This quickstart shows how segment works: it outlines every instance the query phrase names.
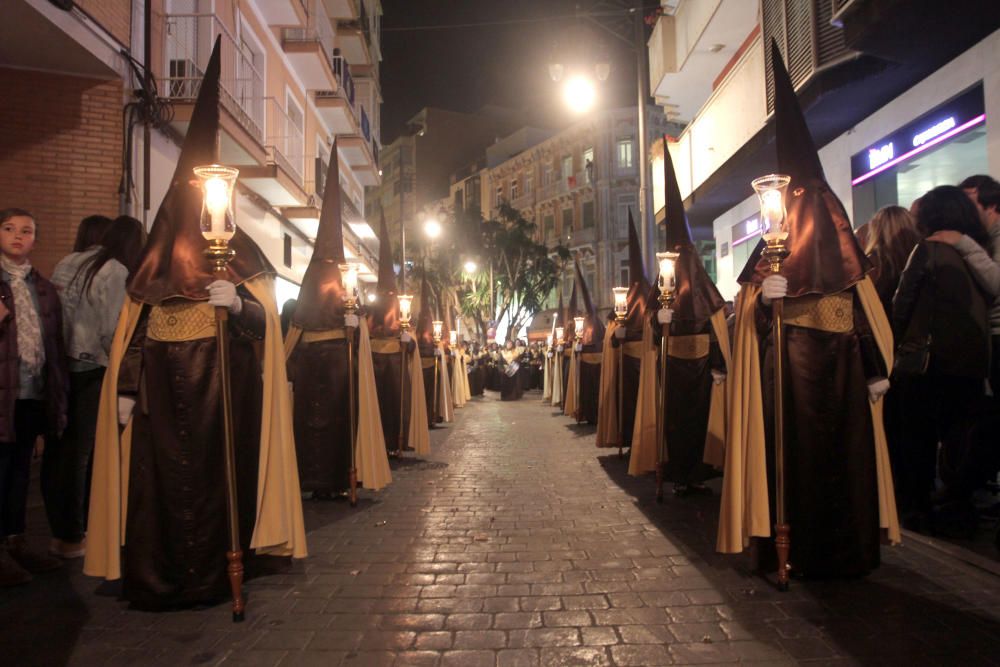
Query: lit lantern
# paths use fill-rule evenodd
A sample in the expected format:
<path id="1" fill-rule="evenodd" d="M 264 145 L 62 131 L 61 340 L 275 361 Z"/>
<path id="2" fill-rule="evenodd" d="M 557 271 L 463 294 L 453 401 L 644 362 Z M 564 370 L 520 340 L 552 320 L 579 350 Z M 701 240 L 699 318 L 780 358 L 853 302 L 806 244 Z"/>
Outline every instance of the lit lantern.
<path id="1" fill-rule="evenodd" d="M 786 241 L 788 234 L 785 205 L 786 191 L 791 179 L 788 175 L 770 174 L 758 178 L 752 181 L 752 185 L 759 198 L 761 214 L 761 226 L 763 237 L 768 244 L 772 244 Z"/>
<path id="2" fill-rule="evenodd" d="M 576 338 L 579 339 L 583 337 L 585 317 L 574 317 L 574 325 Z"/>
<path id="3" fill-rule="evenodd" d="M 348 309 L 353 311 L 356 306 L 357 301 L 358 279 L 358 264 L 351 262 L 339 265 L 343 284 L 345 291 L 345 304 Z"/>
<path id="4" fill-rule="evenodd" d="M 439 342 L 441 340 L 443 328 L 443 321 L 433 321 L 432 324 L 433 337 L 435 342 Z"/>
<path id="5" fill-rule="evenodd" d="M 399 304 L 400 312 L 400 321 L 401 325 L 404 330 L 409 328 L 411 316 L 411 308 L 413 296 L 401 294 L 397 296 Z"/>
<path id="6" fill-rule="evenodd" d="M 458 331 L 453 330 L 449 332 L 449 342 L 451 346 L 456 346 L 458 341 Z"/>
<path id="7" fill-rule="evenodd" d="M 627 310 L 627 300 L 628 288 L 624 287 L 613 287 L 614 311 L 617 321 L 620 322 L 624 321 Z"/>
<path id="8" fill-rule="evenodd" d="M 659 267 L 659 271 L 658 286 L 661 294 L 673 294 L 675 287 L 675 271 L 676 261 L 679 256 L 677 252 L 668 251 L 666 252 L 655 253 Z"/>
<path id="9" fill-rule="evenodd" d="M 233 207 L 233 194 L 239 169 L 214 164 L 194 168 L 193 172 L 198 177 L 203 194 L 200 221 L 200 228 L 204 237 L 214 244 L 225 245 L 236 233 L 235 217 Z"/>
<path id="10" fill-rule="evenodd" d="M 556 327 L 555 332 L 556 341 L 560 343 L 564 342 L 564 327 Z"/>

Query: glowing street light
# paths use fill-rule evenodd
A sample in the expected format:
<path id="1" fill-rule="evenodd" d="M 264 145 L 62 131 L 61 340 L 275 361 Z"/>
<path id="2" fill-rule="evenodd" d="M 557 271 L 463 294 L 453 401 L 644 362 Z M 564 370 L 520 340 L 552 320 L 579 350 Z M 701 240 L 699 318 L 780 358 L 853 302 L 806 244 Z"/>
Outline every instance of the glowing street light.
<path id="1" fill-rule="evenodd" d="M 425 234 L 429 239 L 434 240 L 438 238 L 442 233 L 443 229 L 441 223 L 435 218 L 428 218 L 424 223 L 423 229 Z"/>
<path id="2" fill-rule="evenodd" d="M 569 108 L 573 111 L 580 114 L 590 111 L 594 106 L 596 99 L 596 90 L 593 83 L 588 77 L 577 75 L 568 79 L 563 89 L 563 95 L 564 101 Z"/>
<path id="3" fill-rule="evenodd" d="M 478 267 L 475 261 L 470 259 L 466 260 L 463 266 L 464 271 L 466 274 L 470 274 L 475 273 Z"/>

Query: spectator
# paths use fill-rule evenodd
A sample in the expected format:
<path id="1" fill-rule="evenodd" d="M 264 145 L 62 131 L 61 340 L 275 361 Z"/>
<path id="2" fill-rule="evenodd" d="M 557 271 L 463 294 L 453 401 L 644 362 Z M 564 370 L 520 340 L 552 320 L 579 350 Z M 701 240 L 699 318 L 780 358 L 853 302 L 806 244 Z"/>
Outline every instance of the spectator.
<path id="1" fill-rule="evenodd" d="M 926 360 L 925 370 L 906 380 L 913 388 L 905 396 L 905 451 L 898 452 L 894 467 L 898 472 L 897 488 L 904 525 L 920 529 L 931 511 L 935 477 L 937 446 L 941 442 L 943 458 L 964 448 L 976 406 L 981 398 L 989 361 L 985 298 L 959 253 L 950 246 L 924 240 L 916 245 L 903 272 L 892 304 L 894 333 L 897 344 L 897 369 L 924 365 L 905 363 L 913 359 Z M 917 220 L 918 229 L 926 234 L 952 230 L 967 235 L 983 247 L 989 242 L 975 207 L 960 188 L 942 185 L 921 197 Z"/>
<path id="2" fill-rule="evenodd" d="M 91 464 L 101 388 L 113 337 L 125 295 L 126 281 L 138 258 L 142 247 L 142 225 L 136 218 L 121 216 L 107 229 L 99 244 L 71 254 L 58 263 L 53 273 L 52 281 L 60 291 L 70 379 L 67 428 L 62 438 L 46 447 L 41 474 L 42 491 L 53 539 L 49 553 L 66 559 L 82 557 L 84 553 Z"/>
<path id="3" fill-rule="evenodd" d="M 898 285 L 900 276 L 911 252 L 920 239 L 914 219 L 906 209 L 898 206 L 888 206 L 879 210 L 865 226 L 867 230 L 867 241 L 864 246 L 865 252 L 875 267 L 872 278 L 881 301 L 888 317 L 892 319 L 892 299 Z"/>
<path id="4" fill-rule="evenodd" d="M 99 244 L 100 240 L 111 226 L 113 222 L 111 218 L 101 215 L 92 215 L 82 219 L 78 225 L 77 234 L 74 242 L 73 253 L 81 252 Z"/>
<path id="5" fill-rule="evenodd" d="M 29 258 L 36 239 L 36 223 L 33 215 L 22 209 L 11 208 L 0 211 L 0 342 L 3 347 L 0 366 L 0 587 L 28 583 L 33 575 L 60 567 L 60 560 L 29 548 L 24 537 L 27 499 L 32 455 L 38 436 L 44 436 L 49 443 L 59 436 L 66 422 L 66 370 L 62 331 L 61 307 L 55 287 L 32 267 Z"/>

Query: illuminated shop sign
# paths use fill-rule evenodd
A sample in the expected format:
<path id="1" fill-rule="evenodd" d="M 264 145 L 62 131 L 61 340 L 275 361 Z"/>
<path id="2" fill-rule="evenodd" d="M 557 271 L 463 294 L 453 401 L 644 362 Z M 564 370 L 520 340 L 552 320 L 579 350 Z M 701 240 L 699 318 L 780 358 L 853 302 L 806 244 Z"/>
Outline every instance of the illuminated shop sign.
<path id="1" fill-rule="evenodd" d="M 982 85 L 978 85 L 931 112 L 926 114 L 853 156 L 851 165 L 852 185 L 856 186 L 879 174 L 884 172 L 913 157 L 940 144 L 957 135 L 985 122 Z"/>
<path id="2" fill-rule="evenodd" d="M 730 246 L 735 247 L 749 240 L 759 238 L 762 232 L 760 217 L 756 215 L 733 225 L 732 230 L 732 242 Z"/>

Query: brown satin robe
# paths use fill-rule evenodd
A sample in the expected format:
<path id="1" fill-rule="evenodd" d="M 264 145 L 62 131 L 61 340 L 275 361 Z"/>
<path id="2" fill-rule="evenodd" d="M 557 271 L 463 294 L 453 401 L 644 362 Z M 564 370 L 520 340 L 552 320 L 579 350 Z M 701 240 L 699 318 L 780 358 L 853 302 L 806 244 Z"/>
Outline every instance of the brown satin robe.
<path id="1" fill-rule="evenodd" d="M 402 379 L 402 353 L 379 353 L 372 351 L 372 358 L 374 375 L 385 442 L 387 451 L 393 451 L 407 447 L 408 439 L 410 394 L 409 379 L 404 383 Z M 407 355 L 407 363 L 411 362 L 409 356 L 416 353 L 416 345 L 412 341 L 408 344 Z M 401 401 L 404 408 L 402 412 L 402 424 L 400 423 Z M 404 370 L 409 374 L 409 367 Z M 398 341 L 398 336 L 392 338 Z"/>
<path id="2" fill-rule="evenodd" d="M 785 392 L 786 512 L 791 531 L 791 562 L 796 572 L 814 578 L 859 576 L 877 568 L 880 562 L 880 538 L 878 497 L 872 426 L 866 380 L 887 374 L 857 295 L 853 294 L 854 331 L 840 334 L 786 324 Z M 771 511 L 774 519 L 774 475 L 773 426 L 774 378 L 770 309 L 757 301 L 756 324 L 761 345 L 763 398 Z M 759 565 L 770 567 L 774 561 L 773 540 L 757 539 Z"/>
<path id="3" fill-rule="evenodd" d="M 123 597 L 141 608 L 160 609 L 221 600 L 229 595 L 225 553 L 229 547 L 228 538 L 220 388 L 215 337 L 182 342 L 153 341 L 146 334 L 150 306 L 146 306 L 129 346 L 119 379 L 119 393 L 136 396 L 132 427 L 128 507 L 122 563 Z M 255 521 L 262 394 L 262 361 L 253 344 L 265 337 L 265 310 L 241 286 L 242 312 L 229 318 L 231 383 L 241 544 L 246 562 Z"/>

